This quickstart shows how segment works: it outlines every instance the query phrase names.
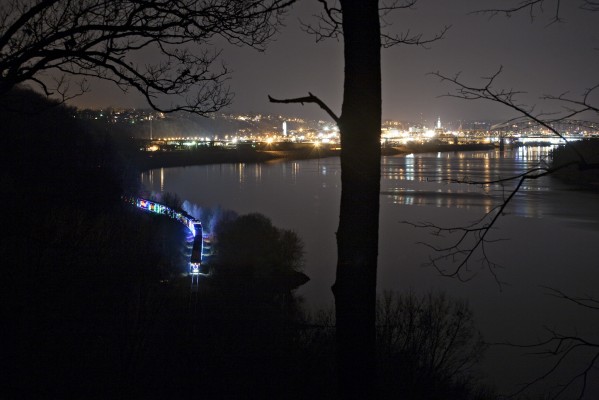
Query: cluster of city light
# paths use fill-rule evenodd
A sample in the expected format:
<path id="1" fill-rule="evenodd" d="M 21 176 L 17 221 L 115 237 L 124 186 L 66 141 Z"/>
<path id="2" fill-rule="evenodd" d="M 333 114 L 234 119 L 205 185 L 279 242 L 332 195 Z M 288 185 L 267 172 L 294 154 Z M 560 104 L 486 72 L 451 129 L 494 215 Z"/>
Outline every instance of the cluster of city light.
<path id="1" fill-rule="evenodd" d="M 339 143 L 338 128 L 329 121 L 315 121 L 277 115 L 243 113 L 245 114 L 213 114 L 211 118 L 245 122 L 245 126 L 219 139 L 218 135 L 180 135 L 165 137 L 160 140 L 174 142 L 187 141 L 183 143 L 167 143 L 171 145 L 188 146 L 200 145 L 204 142 L 216 142 L 233 145 L 238 142 L 281 142 Z M 424 122 L 400 131 L 401 127 L 407 127 L 407 123 L 391 120 L 383 121 L 382 142 L 391 143 L 406 144 L 410 141 L 423 142 L 434 140 L 451 141 L 455 142 L 459 138 L 460 142 L 488 143 L 497 141 L 499 137 L 511 137 L 526 141 L 560 142 L 551 131 L 532 122 L 512 122 L 492 125 L 488 122 L 468 122 L 469 129 L 462 130 L 461 123 L 459 131 L 451 131 L 441 125 L 441 120 L 439 117 L 431 130 Z M 102 110 L 81 110 L 77 113 L 83 119 L 106 119 L 112 123 L 124 122 L 133 124 L 138 123 L 150 123 L 150 141 L 152 137 L 152 121 L 166 118 L 165 114 L 152 110 L 120 109 L 106 109 Z M 574 128 L 566 122 L 563 126 L 555 128 L 567 137 L 598 137 L 597 131 L 586 127 Z M 156 150 L 153 146 L 149 150 Z M 536 139 L 525 139 L 532 137 Z"/>
<path id="2" fill-rule="evenodd" d="M 336 127 L 324 126 L 322 130 L 314 131 L 307 131 L 302 128 L 295 131 L 291 131 L 287 135 L 276 132 L 272 132 L 260 134 L 244 135 L 226 135 L 223 137 L 223 141 L 234 145 L 241 142 L 250 142 L 271 144 L 281 142 L 305 143 L 306 142 L 323 144 L 328 143 L 332 144 L 339 143 L 339 132 Z"/>
<path id="3" fill-rule="evenodd" d="M 553 134 L 547 134 L 538 132 L 526 134 L 518 133 L 509 134 L 503 133 L 495 133 L 487 131 L 472 132 L 428 130 L 421 129 L 417 130 L 405 130 L 390 129 L 381 131 L 381 144 L 390 144 L 405 145 L 411 142 L 420 143 L 425 143 L 435 139 L 447 142 L 457 143 L 458 138 L 460 143 L 498 143 L 502 137 L 508 137 L 521 143 L 544 142 L 551 144 L 560 144 L 564 141 Z M 337 129 L 326 128 L 318 132 L 294 132 L 285 136 L 280 134 L 248 135 L 225 135 L 219 140 L 218 136 L 212 137 L 202 137 L 198 136 L 190 137 L 169 137 L 156 140 L 146 147 L 146 151 L 159 151 L 161 143 L 189 148 L 213 143 L 218 146 L 235 146 L 239 143 L 264 143 L 268 145 L 281 142 L 304 143 L 312 143 L 316 146 L 325 145 L 338 145 L 341 140 Z M 568 140 L 578 140 L 591 136 L 582 134 L 566 135 Z"/>
<path id="4" fill-rule="evenodd" d="M 221 115 L 225 119 L 250 122 L 271 121 L 280 123 L 280 127 L 265 127 L 259 128 L 251 124 L 237 130 L 237 132 L 224 135 L 199 136 L 183 135 L 166 137 L 152 141 L 150 145 L 146 147 L 146 151 L 158 151 L 164 144 L 178 148 L 189 148 L 208 144 L 222 146 L 235 146 L 241 143 L 261 143 L 267 146 L 282 142 L 301 143 L 311 143 L 316 146 L 327 145 L 338 145 L 340 141 L 339 128 L 327 121 L 308 121 L 298 118 L 287 118 L 280 116 L 243 114 L 239 115 Z M 557 138 L 554 133 L 532 125 L 502 124 L 494 125 L 486 129 L 477 128 L 466 130 L 451 130 L 442 126 L 440 117 L 433 128 L 429 129 L 422 125 L 411 126 L 407 129 L 400 129 L 406 125 L 396 121 L 385 121 L 384 126 L 381 131 L 381 145 L 407 145 L 411 142 L 416 143 L 424 143 L 432 141 L 438 141 L 455 144 L 462 143 L 497 143 L 503 138 L 509 138 L 523 143 L 532 142 L 562 143 L 561 139 Z M 597 134 L 584 131 L 567 137 L 575 138 L 588 137 Z M 160 118 L 161 116 L 148 115 L 147 119 Z"/>
<path id="5" fill-rule="evenodd" d="M 176 137 L 163 137 L 155 140 L 160 141 L 174 142 L 179 141 L 187 141 L 204 142 L 208 142 L 216 140 L 218 140 L 218 136 L 209 137 L 207 136 L 203 137 L 199 136 L 180 136 Z M 187 143 L 191 143 L 193 142 L 189 142 Z"/>
<path id="6" fill-rule="evenodd" d="M 452 138 L 458 136 L 458 132 L 451 132 L 440 129 L 418 129 L 413 127 L 408 130 L 388 129 L 382 131 L 381 136 L 381 142 L 384 143 L 394 142 L 392 143 L 406 144 L 409 142 L 425 142 L 437 138 Z"/>

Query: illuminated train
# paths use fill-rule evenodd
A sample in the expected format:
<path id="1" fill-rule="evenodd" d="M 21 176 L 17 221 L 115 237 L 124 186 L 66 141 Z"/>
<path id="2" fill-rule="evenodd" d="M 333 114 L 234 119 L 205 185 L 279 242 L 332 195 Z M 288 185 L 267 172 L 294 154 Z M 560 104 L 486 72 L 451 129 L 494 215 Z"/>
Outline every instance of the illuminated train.
<path id="1" fill-rule="evenodd" d="M 203 254 L 203 230 L 201 222 L 184 212 L 176 211 L 165 205 L 145 199 L 132 197 L 125 198 L 125 200 L 141 209 L 158 214 L 166 215 L 178 221 L 186 226 L 190 230 L 194 237 L 190 263 L 190 273 L 193 275 L 201 274 L 201 270 Z"/>
<path id="2" fill-rule="evenodd" d="M 203 246 L 203 229 L 201 223 L 198 221 L 193 223 L 194 230 L 191 232 L 195 232 L 190 262 L 190 274 L 200 274 L 201 264 L 202 264 Z"/>

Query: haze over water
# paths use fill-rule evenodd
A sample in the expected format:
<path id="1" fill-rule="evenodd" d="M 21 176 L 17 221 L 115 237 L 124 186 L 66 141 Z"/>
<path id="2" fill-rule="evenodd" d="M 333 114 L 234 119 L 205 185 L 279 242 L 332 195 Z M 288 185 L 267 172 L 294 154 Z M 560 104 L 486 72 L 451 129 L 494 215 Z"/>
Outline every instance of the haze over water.
<path id="1" fill-rule="evenodd" d="M 543 327 L 553 328 L 565 334 L 576 334 L 597 341 L 599 329 L 597 313 L 549 295 L 546 287 L 556 288 L 572 296 L 596 296 L 599 285 L 599 195 L 575 190 L 551 178 L 544 178 L 526 183 L 498 222 L 490 239 L 506 239 L 487 244 L 486 251 L 488 258 L 501 267 L 495 270 L 497 278 L 479 262 L 471 263 L 469 270 L 474 279 L 465 283 L 441 276 L 434 268 L 423 266 L 434 253 L 427 247 L 416 243 L 444 244 L 428 231 L 401 222 L 429 222 L 443 227 L 464 226 L 479 219 L 507 196 L 514 183 L 487 187 L 446 182 L 451 179 L 480 181 L 509 177 L 547 160 L 549 147 L 529 147 L 505 151 L 433 153 L 386 157 L 382 161 L 381 203 L 378 286 L 379 291 L 391 289 L 424 293 L 430 290 L 443 290 L 452 296 L 468 300 L 485 339 L 490 342 L 532 342 L 548 337 Z M 259 212 L 270 218 L 276 226 L 296 231 L 305 242 L 306 260 L 305 271 L 312 280 L 297 291 L 311 308 L 332 307 L 333 299 L 330 289 L 335 277 L 336 252 L 335 231 L 337 227 L 340 193 L 340 166 L 338 158 L 259 164 L 227 164 L 153 170 L 141 175 L 147 190 L 177 193 L 181 198 L 205 207 L 229 209 L 241 214 Z M 499 346 L 488 351 L 484 366 L 498 386 L 508 391 L 517 383 L 528 381 L 544 372 L 547 365 L 537 358 L 523 356 L 521 350 Z M 599 388 L 594 386 L 588 394 L 598 396 Z"/>

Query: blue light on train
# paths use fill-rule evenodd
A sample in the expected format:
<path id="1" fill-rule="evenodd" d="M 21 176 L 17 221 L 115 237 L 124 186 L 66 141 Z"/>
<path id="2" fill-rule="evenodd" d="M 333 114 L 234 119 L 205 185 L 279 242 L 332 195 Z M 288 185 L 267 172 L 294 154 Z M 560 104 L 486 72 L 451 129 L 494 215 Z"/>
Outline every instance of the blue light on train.
<path id="1" fill-rule="evenodd" d="M 144 199 L 138 198 L 136 199 L 131 199 L 133 203 L 137 205 L 137 207 L 150 212 L 160 214 L 164 214 L 178 221 L 186 226 L 194 238 L 194 243 L 192 251 L 190 267 L 190 273 L 193 275 L 201 274 L 200 271 L 204 249 L 204 234 L 201 222 L 183 212 L 176 211 L 165 205 Z"/>

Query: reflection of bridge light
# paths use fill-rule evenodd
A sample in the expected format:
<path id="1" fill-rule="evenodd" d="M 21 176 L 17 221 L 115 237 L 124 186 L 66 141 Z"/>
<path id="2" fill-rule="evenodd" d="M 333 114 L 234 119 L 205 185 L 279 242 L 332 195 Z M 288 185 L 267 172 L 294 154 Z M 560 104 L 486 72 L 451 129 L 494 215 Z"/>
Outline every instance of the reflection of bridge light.
<path id="1" fill-rule="evenodd" d="M 414 172 L 415 174 L 414 165 L 414 154 L 409 154 L 405 156 L 406 174 L 406 180 L 410 181 L 414 180 Z"/>
<path id="2" fill-rule="evenodd" d="M 529 143 L 545 143 L 554 145 L 563 144 L 565 143 L 564 140 L 556 136 L 549 137 L 532 137 L 520 138 L 519 141 L 524 144 Z M 581 139 L 580 137 L 565 137 L 569 141 L 577 141 Z"/>

